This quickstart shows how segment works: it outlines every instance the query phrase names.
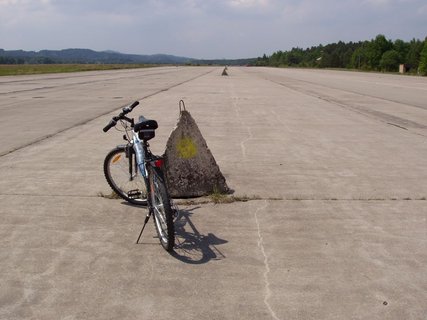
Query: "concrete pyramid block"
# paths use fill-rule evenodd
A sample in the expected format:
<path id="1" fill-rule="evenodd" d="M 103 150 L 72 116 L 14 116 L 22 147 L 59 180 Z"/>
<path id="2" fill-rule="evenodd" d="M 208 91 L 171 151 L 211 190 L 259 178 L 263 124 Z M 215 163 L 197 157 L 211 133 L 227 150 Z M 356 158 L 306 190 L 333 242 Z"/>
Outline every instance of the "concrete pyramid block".
<path id="1" fill-rule="evenodd" d="M 226 193 L 230 191 L 223 176 L 196 123 L 188 111 L 182 110 L 177 124 L 170 136 L 167 143 L 165 153 L 165 165 L 168 190 L 172 197 L 179 198 L 197 197 L 207 195 L 213 192 L 219 192 Z"/>

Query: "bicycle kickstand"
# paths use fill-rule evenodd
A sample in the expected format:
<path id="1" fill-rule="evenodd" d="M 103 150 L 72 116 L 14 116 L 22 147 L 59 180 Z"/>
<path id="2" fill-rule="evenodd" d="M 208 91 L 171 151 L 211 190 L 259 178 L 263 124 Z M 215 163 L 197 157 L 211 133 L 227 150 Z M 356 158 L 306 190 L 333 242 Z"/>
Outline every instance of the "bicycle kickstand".
<path id="1" fill-rule="evenodd" d="M 138 244 L 143 232 L 148 221 L 151 215 L 151 212 L 147 213 L 147 214 L 145 218 L 144 223 L 138 238 L 136 242 L 136 244 Z"/>

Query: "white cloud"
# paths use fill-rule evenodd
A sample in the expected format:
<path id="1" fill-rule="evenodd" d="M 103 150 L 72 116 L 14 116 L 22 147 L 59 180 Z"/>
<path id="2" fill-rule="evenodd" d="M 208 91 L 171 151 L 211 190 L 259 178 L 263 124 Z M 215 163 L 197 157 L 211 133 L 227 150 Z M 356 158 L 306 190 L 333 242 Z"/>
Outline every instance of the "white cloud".
<path id="1" fill-rule="evenodd" d="M 426 16 L 427 14 L 427 4 L 424 5 L 419 7 L 417 11 L 417 14 Z"/>
<path id="2" fill-rule="evenodd" d="M 368 4 L 376 6 L 382 6 L 391 4 L 392 0 L 365 0 L 361 2 L 367 4 Z"/>
<path id="3" fill-rule="evenodd" d="M 29 50 L 54 49 L 73 47 L 85 47 L 97 50 L 111 49 L 124 52 L 141 53 L 166 53 L 206 58 L 228 57 L 232 58 L 257 56 L 279 50 L 287 50 L 295 46 L 304 47 L 332 42 L 368 40 L 381 33 L 392 39 L 400 38 L 406 40 L 425 37 L 427 28 L 427 7 L 424 0 L 221 0 L 182 0 L 178 1 L 164 0 L 88 0 L 0 0 L 0 46 L 6 49 L 25 49 Z"/>
<path id="4" fill-rule="evenodd" d="M 7 6 L 16 5 L 16 4 L 25 2 L 27 1 L 17 0 L 0 0 L 0 6 Z"/>
<path id="5" fill-rule="evenodd" d="M 39 4 L 44 5 L 48 4 L 52 1 L 48 0 L 0 0 L 0 6 L 11 6 L 30 7 L 37 7 Z"/>
<path id="6" fill-rule="evenodd" d="M 229 5 L 233 7 L 267 7 L 270 3 L 270 1 L 268 0 L 231 0 L 230 2 L 229 0 Z"/>

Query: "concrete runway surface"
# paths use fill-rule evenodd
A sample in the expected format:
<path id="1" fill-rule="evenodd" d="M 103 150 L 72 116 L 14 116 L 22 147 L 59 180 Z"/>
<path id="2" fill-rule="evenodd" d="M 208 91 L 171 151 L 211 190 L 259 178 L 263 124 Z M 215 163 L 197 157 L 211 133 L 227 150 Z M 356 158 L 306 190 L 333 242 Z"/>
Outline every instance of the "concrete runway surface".
<path id="1" fill-rule="evenodd" d="M 228 77 L 221 76 L 222 67 L 161 67 L 147 69 L 10 77 L 0 77 L 0 202 L 0 319 L 397 319 L 427 319 L 427 78 L 341 71 L 228 67 Z M 146 213 L 144 209 L 99 196 L 110 192 L 102 171 L 103 158 L 110 149 L 122 142 L 120 133 L 113 130 L 103 134 L 102 129 L 123 105 L 140 99 L 141 104 L 132 113 L 158 120 L 159 128 L 151 145 L 154 153 L 162 153 L 168 137 L 178 119 L 180 98 L 184 100 L 235 195 L 248 197 L 250 201 L 219 205 L 209 204 L 182 205 L 176 224 L 177 243 L 172 256 L 160 247 L 152 222 L 147 228 L 139 245 L 135 243 Z"/>

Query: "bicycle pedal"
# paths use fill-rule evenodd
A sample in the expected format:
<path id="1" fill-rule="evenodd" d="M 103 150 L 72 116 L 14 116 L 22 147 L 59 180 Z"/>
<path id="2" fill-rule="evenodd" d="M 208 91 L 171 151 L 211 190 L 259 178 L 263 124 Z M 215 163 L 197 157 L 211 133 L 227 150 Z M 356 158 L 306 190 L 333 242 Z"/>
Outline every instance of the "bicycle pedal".
<path id="1" fill-rule="evenodd" d="M 176 219 L 179 215 L 179 210 L 178 210 L 174 208 L 172 208 L 172 213 L 173 219 Z"/>
<path id="2" fill-rule="evenodd" d="M 128 193 L 127 194 L 130 199 L 141 199 L 142 197 L 142 193 L 141 191 L 136 189 L 137 190 L 132 190 L 128 191 Z"/>

